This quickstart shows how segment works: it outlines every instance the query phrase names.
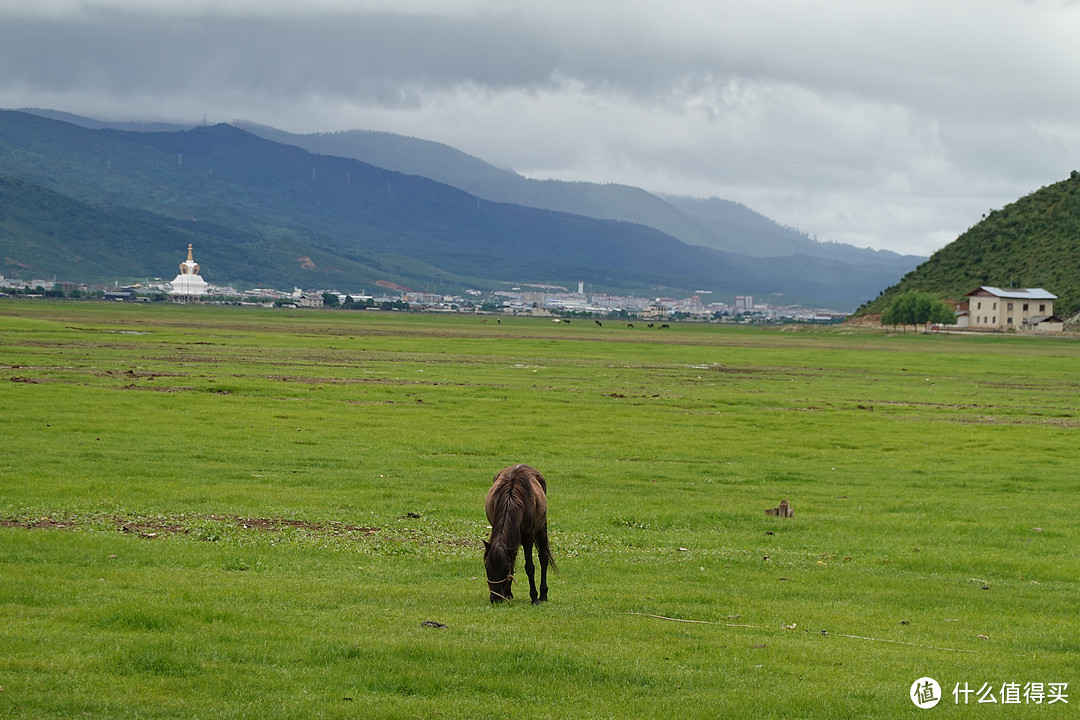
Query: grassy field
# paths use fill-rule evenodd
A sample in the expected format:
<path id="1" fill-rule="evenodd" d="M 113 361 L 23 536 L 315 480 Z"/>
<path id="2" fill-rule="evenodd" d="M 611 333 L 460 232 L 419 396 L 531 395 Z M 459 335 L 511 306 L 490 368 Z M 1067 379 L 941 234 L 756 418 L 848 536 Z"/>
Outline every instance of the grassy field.
<path id="1" fill-rule="evenodd" d="M 951 717 L 1072 717 L 1080 701 L 1006 704 L 1001 693 L 1013 685 L 1064 683 L 1080 694 L 1078 643 L 1080 448 L 1080 342 L 1047 338 L 902 335 L 838 328 L 758 329 L 675 324 L 669 331 L 595 323 L 378 313 L 0 301 L 0 716 L 14 718 L 851 718 L 908 718 L 920 714 L 908 694 L 917 677 L 934 677 L 945 695 L 933 714 Z M 535 465 L 549 480 L 549 531 L 560 573 L 550 578 L 551 602 L 534 608 L 519 584 L 514 603 L 490 606 L 481 561 L 484 495 L 496 470 L 519 461 Z M 998 704 L 956 703 L 955 686 L 990 687 Z M 765 515 L 785 497 L 796 511 L 792 519 Z"/>

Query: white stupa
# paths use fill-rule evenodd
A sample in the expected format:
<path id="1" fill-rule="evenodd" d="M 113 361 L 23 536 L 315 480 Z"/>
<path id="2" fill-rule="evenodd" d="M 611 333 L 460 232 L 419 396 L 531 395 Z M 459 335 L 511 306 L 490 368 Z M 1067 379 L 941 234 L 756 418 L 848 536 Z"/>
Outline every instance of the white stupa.
<path id="1" fill-rule="evenodd" d="M 172 288 L 170 294 L 174 296 L 188 297 L 205 295 L 208 284 L 199 274 L 199 265 L 192 260 L 192 245 L 189 243 L 187 259 L 179 265 L 180 272 L 171 283 Z"/>

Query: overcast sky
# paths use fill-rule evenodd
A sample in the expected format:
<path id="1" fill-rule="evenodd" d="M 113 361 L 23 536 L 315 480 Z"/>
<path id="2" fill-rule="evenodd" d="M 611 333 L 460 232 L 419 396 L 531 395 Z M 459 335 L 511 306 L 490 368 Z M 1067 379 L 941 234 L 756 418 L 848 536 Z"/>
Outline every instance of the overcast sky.
<path id="1" fill-rule="evenodd" d="M 291 131 L 383 130 L 438 141 L 530 177 L 627 183 L 656 192 L 731 199 L 825 240 L 927 255 L 951 242 L 985 213 L 1080 170 L 1080 4 L 1075 0 L 347 0 L 0 0 L 0 108 L 45 107 L 103 119 L 226 122 L 241 118 Z"/>

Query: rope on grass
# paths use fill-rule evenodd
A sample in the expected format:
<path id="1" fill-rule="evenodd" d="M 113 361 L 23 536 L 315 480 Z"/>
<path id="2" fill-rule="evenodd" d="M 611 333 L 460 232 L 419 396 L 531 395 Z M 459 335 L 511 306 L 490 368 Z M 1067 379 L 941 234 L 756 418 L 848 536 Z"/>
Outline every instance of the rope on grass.
<path id="1" fill-rule="evenodd" d="M 675 618 L 652 614 L 635 612 L 625 612 L 626 615 L 633 615 L 647 617 L 669 621 L 676 622 L 699 624 L 716 625 L 722 625 L 726 627 L 738 627 L 760 629 L 773 629 L 766 626 L 762 626 L 745 624 L 720 623 L 713 621 L 709 621 Z"/>
<path id="2" fill-rule="evenodd" d="M 976 654 L 979 652 L 975 650 L 956 648 L 947 648 L 895 640 L 874 638 L 840 633 L 835 633 L 836 636 L 857 639 L 898 644 L 934 650 Z"/>
<path id="3" fill-rule="evenodd" d="M 634 612 L 626 612 L 622 614 L 639 616 L 675 622 L 712 625 L 721 625 L 725 627 L 771 630 L 776 628 L 768 626 L 745 624 L 723 623 L 710 621 L 676 618 L 653 614 Z M 968 649 L 939 647 L 903 641 L 839 633 L 827 633 L 833 636 L 879 642 L 890 643 L 941 651 L 978 654 L 978 651 Z"/>

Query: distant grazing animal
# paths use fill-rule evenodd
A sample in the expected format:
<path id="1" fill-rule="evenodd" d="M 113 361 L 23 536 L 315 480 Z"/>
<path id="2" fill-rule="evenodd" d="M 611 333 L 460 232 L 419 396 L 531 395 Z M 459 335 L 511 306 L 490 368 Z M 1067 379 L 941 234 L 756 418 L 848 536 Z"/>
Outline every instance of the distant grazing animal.
<path id="1" fill-rule="evenodd" d="M 634 327 L 633 323 L 628 323 L 627 326 L 629 328 L 634 328 Z"/>
<path id="2" fill-rule="evenodd" d="M 648 328 L 652 328 L 654 327 L 654 323 L 649 323 L 647 326 Z"/>
<path id="3" fill-rule="evenodd" d="M 670 327 L 669 325 L 665 323 L 660 326 L 660 329 L 670 329 Z"/>
<path id="4" fill-rule="evenodd" d="M 511 600 L 514 567 L 519 545 L 524 545 L 525 568 L 529 579 L 531 600 L 534 605 L 547 601 L 548 586 L 546 578 L 548 566 L 555 567 L 549 547 L 546 524 L 547 499 L 545 478 L 538 471 L 527 465 L 520 464 L 502 469 L 495 477 L 485 500 L 485 512 L 492 529 L 490 539 L 484 542 L 484 561 L 491 603 Z M 535 582 L 532 549 L 535 542 L 541 567 L 539 594 Z"/>
<path id="5" fill-rule="evenodd" d="M 594 321 L 597 326 L 602 327 L 602 325 L 601 321 L 597 320 L 594 320 Z"/>

